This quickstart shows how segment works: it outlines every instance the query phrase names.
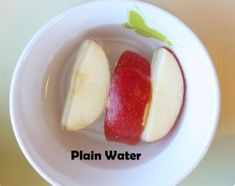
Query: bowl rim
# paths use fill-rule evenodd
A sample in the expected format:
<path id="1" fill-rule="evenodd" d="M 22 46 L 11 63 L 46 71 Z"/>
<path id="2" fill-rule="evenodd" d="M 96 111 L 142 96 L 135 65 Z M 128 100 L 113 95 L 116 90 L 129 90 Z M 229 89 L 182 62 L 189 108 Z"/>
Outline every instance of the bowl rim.
<path id="1" fill-rule="evenodd" d="M 153 4 L 149 2 L 145 2 L 137 0 L 100 0 L 98 1 L 87 1 L 79 3 L 70 8 L 68 8 L 63 11 L 50 19 L 37 31 L 26 45 L 17 62 L 12 76 L 10 88 L 9 103 L 9 108 L 11 123 L 16 140 L 21 150 L 26 158 L 30 164 L 37 172 L 37 173 L 49 183 L 53 185 L 61 185 L 48 175 L 46 171 L 41 168 L 37 161 L 34 160 L 22 142 L 22 138 L 19 133 L 15 116 L 14 106 L 15 104 L 14 97 L 15 93 L 14 91 L 16 84 L 17 75 L 20 69 L 20 67 L 24 62 L 26 57 L 30 52 L 32 47 L 36 44 L 38 39 L 40 39 L 41 35 L 55 24 L 68 15 L 70 12 L 83 4 L 92 4 L 112 2 L 128 3 L 129 2 L 138 2 L 138 4 L 151 7 L 157 9 L 159 9 L 164 12 L 173 16 L 179 22 L 186 27 L 189 31 L 195 38 L 201 46 L 203 50 L 207 56 L 210 62 L 210 66 L 212 70 L 212 75 L 214 76 L 215 86 L 216 91 L 215 96 L 217 101 L 216 106 L 217 104 L 216 113 L 215 117 L 213 121 L 215 126 L 209 131 L 211 131 L 208 135 L 208 141 L 203 151 L 200 151 L 200 158 L 197 159 L 193 165 L 187 167 L 187 168 L 178 178 L 175 182 L 176 186 L 178 184 L 192 172 L 199 164 L 204 157 L 210 147 L 216 133 L 220 117 L 221 107 L 221 99 L 220 86 L 215 67 L 209 53 L 205 47 L 202 42 L 193 31 L 193 30 L 173 13 L 163 8 Z"/>

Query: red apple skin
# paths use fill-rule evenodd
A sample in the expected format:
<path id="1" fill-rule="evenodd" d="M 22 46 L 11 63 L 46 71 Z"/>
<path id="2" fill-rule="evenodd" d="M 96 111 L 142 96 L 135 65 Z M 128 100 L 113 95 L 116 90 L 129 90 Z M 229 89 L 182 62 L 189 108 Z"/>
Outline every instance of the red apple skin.
<path id="1" fill-rule="evenodd" d="M 110 88 L 108 102 L 108 106 L 106 110 L 106 115 L 104 128 L 105 132 L 106 139 L 112 141 L 124 143 L 131 145 L 135 145 L 139 143 L 141 134 L 143 132 L 144 124 L 144 119 L 146 110 L 151 97 L 150 67 L 150 66 L 147 60 L 135 53 L 130 51 L 126 51 L 120 58 L 119 62 L 114 72 Z"/>
<path id="2" fill-rule="evenodd" d="M 121 56 L 117 65 L 116 69 L 120 68 L 121 67 L 127 67 L 136 68 L 140 72 L 142 73 L 149 78 L 150 78 L 150 65 L 147 59 L 146 59 L 140 55 L 135 52 L 127 50 Z"/>

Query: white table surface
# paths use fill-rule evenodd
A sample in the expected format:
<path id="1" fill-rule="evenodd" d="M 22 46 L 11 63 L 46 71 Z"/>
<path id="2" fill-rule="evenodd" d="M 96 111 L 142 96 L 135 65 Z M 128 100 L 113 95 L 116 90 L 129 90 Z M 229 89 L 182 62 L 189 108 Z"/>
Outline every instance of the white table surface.
<path id="1" fill-rule="evenodd" d="M 232 186 L 235 182 L 235 83 L 235 0 L 147 0 L 171 11 L 189 25 L 200 38 L 207 48 L 213 60 L 217 70 L 221 85 L 222 97 L 222 111 L 219 126 L 213 143 L 206 156 L 196 169 L 179 185 L 184 186 Z M 36 173 L 25 159 L 18 146 L 14 137 L 10 122 L 8 108 L 9 89 L 11 77 L 18 58 L 24 47 L 36 31 L 51 18 L 64 10 L 83 1 L 80 0 L 42 0 L 38 1 L 26 0 L 0 0 L 0 186 L 29 185 L 43 186 L 49 184 Z"/>

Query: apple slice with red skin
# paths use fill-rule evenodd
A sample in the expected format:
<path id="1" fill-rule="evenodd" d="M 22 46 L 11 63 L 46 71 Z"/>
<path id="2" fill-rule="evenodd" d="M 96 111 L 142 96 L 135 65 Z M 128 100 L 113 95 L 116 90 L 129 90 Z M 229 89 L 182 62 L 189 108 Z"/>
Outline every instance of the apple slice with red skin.
<path id="1" fill-rule="evenodd" d="M 140 55 L 135 52 L 127 50 L 121 56 L 117 65 L 116 69 L 120 68 L 121 67 L 127 67 L 136 68 L 139 72 L 144 73 L 142 74 L 148 77 L 146 78 L 150 78 L 150 65 L 147 59 L 146 59 Z"/>
<path id="2" fill-rule="evenodd" d="M 174 125 L 183 107 L 185 96 L 185 82 L 184 75 L 178 60 L 175 56 L 169 49 L 163 48 L 159 48 L 154 52 L 151 67 L 151 75 L 152 93 L 152 97 L 149 106 L 148 116 L 146 118 L 145 127 L 142 136 L 143 141 L 149 142 L 153 142 L 158 140 L 166 136 Z"/>
<path id="3" fill-rule="evenodd" d="M 126 51 L 121 56 L 113 75 L 109 92 L 108 102 L 108 106 L 106 110 L 106 115 L 104 128 L 105 132 L 106 139 L 112 141 L 124 143 L 132 145 L 138 144 L 139 140 L 144 128 L 144 123 L 146 112 L 148 108 L 148 104 L 151 98 L 150 68 L 148 61 L 137 53 L 130 51 Z"/>

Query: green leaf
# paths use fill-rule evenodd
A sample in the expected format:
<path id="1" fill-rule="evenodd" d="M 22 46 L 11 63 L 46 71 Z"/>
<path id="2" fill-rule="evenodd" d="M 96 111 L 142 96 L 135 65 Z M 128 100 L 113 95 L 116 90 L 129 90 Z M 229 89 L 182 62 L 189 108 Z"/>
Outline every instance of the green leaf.
<path id="1" fill-rule="evenodd" d="M 151 28 L 148 28 L 148 31 L 150 35 L 154 38 L 163 42 L 169 45 L 172 45 L 172 42 L 168 40 L 166 36 L 165 36 L 161 33 L 155 29 Z"/>
<path id="2" fill-rule="evenodd" d="M 141 35 L 149 38 L 150 37 L 165 43 L 168 45 L 172 46 L 172 42 L 165 37 L 167 36 L 165 36 L 157 30 L 148 26 L 145 22 L 144 18 L 136 11 L 134 10 L 130 10 L 128 16 L 128 23 L 125 23 L 123 26 L 128 29 L 134 29 L 136 33 L 137 33 Z"/>
<path id="3" fill-rule="evenodd" d="M 132 25 L 134 27 L 145 27 L 146 25 L 146 24 L 144 20 L 139 13 L 133 10 L 132 9 L 129 13 L 129 20 L 128 20 L 130 25 Z"/>
<path id="4" fill-rule="evenodd" d="M 134 31 L 141 35 L 147 37 L 151 37 L 151 33 L 150 35 L 147 31 L 139 29 Z"/>
<path id="5" fill-rule="evenodd" d="M 133 29 L 133 27 L 128 23 L 126 23 L 122 25 L 124 26 L 124 27 L 128 29 Z"/>

